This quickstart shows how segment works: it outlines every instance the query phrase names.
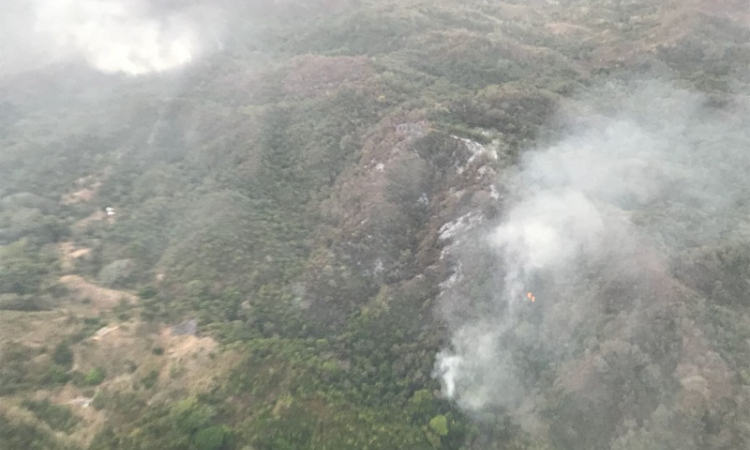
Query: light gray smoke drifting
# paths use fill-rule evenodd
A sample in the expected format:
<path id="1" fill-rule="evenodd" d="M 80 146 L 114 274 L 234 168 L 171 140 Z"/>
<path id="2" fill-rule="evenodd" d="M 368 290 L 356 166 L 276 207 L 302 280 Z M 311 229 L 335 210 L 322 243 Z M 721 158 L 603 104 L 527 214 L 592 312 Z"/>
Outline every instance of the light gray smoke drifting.
<path id="1" fill-rule="evenodd" d="M 746 239 L 750 236 L 747 207 L 741 200 L 750 190 L 747 174 L 750 167 L 750 116 L 746 98 L 738 96 L 729 107 L 712 108 L 703 96 L 657 83 L 641 83 L 636 86 L 611 85 L 597 91 L 560 113 L 568 120 L 569 135 L 551 147 L 526 153 L 516 172 L 501 180 L 510 192 L 502 222 L 480 238 L 479 247 L 491 246 L 499 266 L 491 303 L 477 305 L 460 286 L 443 295 L 450 315 L 468 306 L 492 313 L 465 314 L 469 319 L 446 318 L 454 328 L 451 346 L 439 354 L 435 371 L 442 381 L 444 395 L 456 401 L 464 409 L 477 412 L 500 408 L 520 417 L 536 407 L 536 391 L 532 354 L 543 354 L 548 385 L 576 394 L 576 389 L 586 384 L 588 361 L 597 357 L 583 353 L 585 348 L 600 348 L 587 343 L 586 329 L 603 322 L 605 305 L 615 304 L 620 315 L 610 325 L 612 340 L 631 343 L 638 336 L 638 308 L 650 301 L 661 301 L 652 294 L 659 289 L 669 291 L 672 261 L 686 248 L 694 248 L 721 239 Z M 468 270 L 474 249 L 457 256 L 463 267 L 465 285 L 474 282 Z M 605 287 L 618 282 L 625 284 L 622 295 Z M 681 358 L 689 358 L 689 353 L 683 350 Z M 526 293 L 536 296 L 533 304 Z"/>
<path id="2" fill-rule="evenodd" d="M 159 9 L 157 3 L 144 0 L 34 0 L 27 2 L 13 2 L 3 14 L 0 50 L 3 73 L 16 72 L 43 66 L 49 63 L 77 59 L 85 61 L 90 67 L 105 73 L 121 73 L 134 76 L 171 70 L 191 62 L 201 55 L 218 47 L 224 22 L 221 11 L 209 3 L 188 2 L 182 6 Z"/>

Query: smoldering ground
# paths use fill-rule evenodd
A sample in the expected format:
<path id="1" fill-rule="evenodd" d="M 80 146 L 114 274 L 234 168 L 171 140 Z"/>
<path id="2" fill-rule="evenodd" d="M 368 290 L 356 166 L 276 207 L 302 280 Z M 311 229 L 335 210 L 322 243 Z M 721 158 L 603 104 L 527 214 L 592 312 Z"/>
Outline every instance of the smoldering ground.
<path id="1" fill-rule="evenodd" d="M 750 162 L 750 110 L 747 96 L 739 95 L 722 105 L 713 105 L 707 97 L 659 82 L 613 83 L 586 94 L 559 111 L 567 134 L 554 145 L 526 152 L 519 165 L 500 182 L 507 189 L 502 221 L 468 240 L 453 252 L 465 280 L 443 293 L 443 315 L 453 329 L 451 345 L 439 354 L 435 370 L 443 385 L 443 393 L 471 413 L 507 411 L 521 423 L 564 448 L 627 448 L 636 439 L 621 424 L 633 422 L 630 432 L 651 433 L 645 423 L 667 410 L 672 416 L 666 428 L 680 437 L 686 448 L 703 448 L 697 427 L 681 434 L 688 403 L 699 410 L 729 399 L 734 394 L 720 385 L 734 375 L 733 368 L 708 346 L 691 315 L 690 302 L 713 301 L 680 274 L 698 250 L 713 246 L 731 247 L 750 238 L 749 209 L 744 198 L 750 190 L 750 181 L 746 175 Z M 691 377 L 704 383 L 705 388 L 697 395 L 685 380 Z"/>

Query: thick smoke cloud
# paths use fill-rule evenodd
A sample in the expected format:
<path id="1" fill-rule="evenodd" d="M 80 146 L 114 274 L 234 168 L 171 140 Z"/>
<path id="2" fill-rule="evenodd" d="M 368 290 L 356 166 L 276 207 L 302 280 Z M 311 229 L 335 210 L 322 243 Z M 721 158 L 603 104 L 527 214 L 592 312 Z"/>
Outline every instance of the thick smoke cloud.
<path id="1" fill-rule="evenodd" d="M 602 322 L 604 304 L 619 303 L 618 325 L 610 325 L 613 337 L 625 342 L 638 339 L 638 306 L 650 299 L 651 291 L 662 289 L 669 298 L 673 265 L 684 250 L 719 241 L 748 240 L 748 210 L 742 199 L 750 187 L 746 175 L 750 162 L 748 122 L 750 118 L 746 97 L 738 96 L 728 105 L 716 109 L 704 96 L 658 83 L 639 83 L 635 86 L 615 84 L 602 88 L 562 110 L 568 134 L 555 145 L 526 153 L 517 170 L 501 182 L 509 188 L 505 213 L 500 223 L 454 253 L 463 270 L 464 282 L 443 293 L 447 321 L 454 327 L 451 346 L 439 354 L 435 372 L 443 384 L 443 393 L 468 411 L 507 410 L 522 422 L 538 422 L 539 416 L 528 412 L 535 409 L 536 379 L 527 379 L 532 352 L 543 353 L 559 390 L 583 381 L 569 381 L 564 373 L 587 373 L 585 369 L 566 370 L 584 359 L 587 326 Z M 478 252 L 490 246 L 497 265 L 492 297 L 484 303 L 471 299 L 467 285 L 474 282 L 468 271 Z M 604 284 L 622 283 L 622 295 L 607 291 Z M 460 319 L 453 313 L 464 308 L 481 309 L 477 314 L 463 313 Z M 525 296 L 528 290 L 537 295 L 534 304 Z"/>
<path id="2" fill-rule="evenodd" d="M 168 7 L 161 3 L 143 0 L 34 0 L 27 2 L 12 2 L 4 12 L 0 24 L 2 28 L 0 50 L 3 73 L 19 72 L 62 61 L 81 60 L 96 70 L 106 73 L 121 73 L 133 76 L 166 71 L 184 66 L 207 52 L 216 50 L 220 45 L 224 22 L 221 11 L 209 3 L 183 2 Z"/>

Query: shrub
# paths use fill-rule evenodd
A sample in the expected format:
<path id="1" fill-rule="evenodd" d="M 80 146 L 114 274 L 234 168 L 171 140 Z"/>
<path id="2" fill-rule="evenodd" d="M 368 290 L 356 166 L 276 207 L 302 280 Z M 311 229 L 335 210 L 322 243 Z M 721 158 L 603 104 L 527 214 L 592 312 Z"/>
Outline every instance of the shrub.
<path id="1" fill-rule="evenodd" d="M 446 416 L 441 414 L 432 418 L 429 423 L 430 429 L 439 436 L 443 437 L 448 435 L 448 424 Z"/>
<path id="2" fill-rule="evenodd" d="M 26 400 L 21 404 L 31 411 L 36 417 L 50 426 L 53 430 L 67 432 L 73 429 L 79 421 L 79 418 L 74 415 L 67 407 L 51 403 L 47 398 L 41 401 Z"/>
<path id="3" fill-rule="evenodd" d="M 97 367 L 90 370 L 86 375 L 84 379 L 84 384 L 91 386 L 99 385 L 103 381 L 105 377 L 105 371 L 101 368 Z"/>
<path id="4" fill-rule="evenodd" d="M 144 387 L 144 388 L 149 389 L 153 388 L 158 380 L 159 372 L 155 370 L 151 370 L 148 375 L 147 375 L 143 378 L 142 378 L 141 382 Z"/>
<path id="5" fill-rule="evenodd" d="M 53 362 L 58 365 L 68 369 L 71 368 L 74 361 L 74 355 L 67 342 L 63 341 L 63 342 L 58 343 L 53 352 L 52 357 Z"/>
<path id="6" fill-rule="evenodd" d="M 196 434 L 194 440 L 194 446 L 196 450 L 219 450 L 224 447 L 228 433 L 226 427 L 222 426 L 213 426 L 199 430 Z"/>
<path id="7" fill-rule="evenodd" d="M 40 382 L 45 385 L 53 385 L 64 384 L 70 381 L 71 377 L 68 373 L 67 369 L 59 365 L 53 364 L 42 376 Z"/>

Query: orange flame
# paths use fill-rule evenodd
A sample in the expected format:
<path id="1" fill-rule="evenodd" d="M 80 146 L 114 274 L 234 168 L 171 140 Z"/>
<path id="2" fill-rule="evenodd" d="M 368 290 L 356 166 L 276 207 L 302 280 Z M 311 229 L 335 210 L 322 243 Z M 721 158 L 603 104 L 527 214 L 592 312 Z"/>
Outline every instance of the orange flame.
<path id="1" fill-rule="evenodd" d="M 527 292 L 526 295 L 526 296 L 533 304 L 535 301 L 535 297 L 531 292 Z"/>

